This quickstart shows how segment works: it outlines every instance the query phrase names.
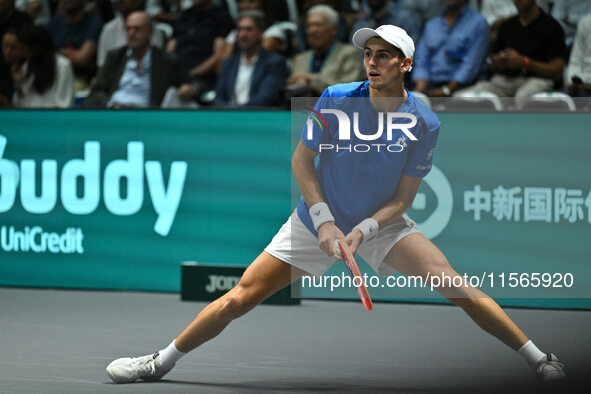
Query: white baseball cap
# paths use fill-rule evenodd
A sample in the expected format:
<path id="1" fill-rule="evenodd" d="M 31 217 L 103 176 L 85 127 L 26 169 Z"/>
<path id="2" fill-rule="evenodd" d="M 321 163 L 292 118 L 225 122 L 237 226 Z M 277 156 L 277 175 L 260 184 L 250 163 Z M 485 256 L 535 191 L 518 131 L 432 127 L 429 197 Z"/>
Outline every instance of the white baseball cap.
<path id="1" fill-rule="evenodd" d="M 397 26 L 391 25 L 382 25 L 375 29 L 367 28 L 361 28 L 354 33 L 352 40 L 355 46 L 361 49 L 365 49 L 366 42 L 373 37 L 380 37 L 397 48 L 401 50 L 406 57 L 413 58 L 415 47 L 412 38 L 407 34 L 405 30 Z"/>

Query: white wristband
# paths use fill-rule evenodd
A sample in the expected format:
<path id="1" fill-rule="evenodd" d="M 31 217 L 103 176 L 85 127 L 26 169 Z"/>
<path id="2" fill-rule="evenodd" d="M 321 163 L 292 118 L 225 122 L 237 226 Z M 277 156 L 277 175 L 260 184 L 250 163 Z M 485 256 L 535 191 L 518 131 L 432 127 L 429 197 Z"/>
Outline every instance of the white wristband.
<path id="1" fill-rule="evenodd" d="M 314 229 L 317 231 L 320 226 L 326 222 L 333 221 L 334 223 L 334 218 L 330 211 L 328 205 L 324 202 L 318 202 L 309 209 L 309 213 L 314 225 Z"/>
<path id="2" fill-rule="evenodd" d="M 353 228 L 353 231 L 358 228 L 363 235 L 362 243 L 370 240 L 378 234 L 379 226 L 378 222 L 372 218 L 367 218 Z"/>

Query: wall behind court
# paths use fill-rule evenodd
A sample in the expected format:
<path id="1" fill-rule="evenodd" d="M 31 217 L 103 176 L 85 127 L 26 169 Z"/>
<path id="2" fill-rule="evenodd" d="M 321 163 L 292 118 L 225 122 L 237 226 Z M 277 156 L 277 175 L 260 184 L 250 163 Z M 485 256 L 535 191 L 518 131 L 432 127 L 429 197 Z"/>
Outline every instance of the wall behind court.
<path id="1" fill-rule="evenodd" d="M 290 112 L 222 111 L 1 111 L 0 122 L 0 285 L 19 286 L 166 291 L 180 291 L 180 262 L 191 260 L 207 263 L 246 265 L 257 256 L 291 212 Z M 434 158 L 437 168 L 422 185 L 411 215 L 449 256 L 458 272 L 572 272 L 578 287 L 575 293 L 548 292 L 540 289 L 526 297 L 559 297 L 536 306 L 591 307 L 587 299 L 573 303 L 559 298 L 574 294 L 579 298 L 590 296 L 591 172 L 591 135 L 587 127 L 591 122 L 590 114 L 441 114 L 443 125 Z M 374 298 L 410 297 L 420 301 L 434 301 L 418 291 L 398 292 L 381 288 L 371 290 Z M 304 289 L 304 297 L 356 298 L 349 288 L 330 293 L 324 289 Z M 514 305 L 536 305 L 530 298 L 505 302 Z"/>

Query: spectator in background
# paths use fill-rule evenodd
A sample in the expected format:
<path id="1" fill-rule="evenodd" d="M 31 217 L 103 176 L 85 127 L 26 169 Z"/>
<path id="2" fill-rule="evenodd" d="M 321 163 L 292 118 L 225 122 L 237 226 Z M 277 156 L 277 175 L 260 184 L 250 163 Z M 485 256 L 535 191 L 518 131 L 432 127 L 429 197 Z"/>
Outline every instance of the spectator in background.
<path id="1" fill-rule="evenodd" d="M 137 11 L 130 14 L 126 20 L 126 26 L 128 42 L 127 46 L 109 52 L 104 66 L 101 70 L 84 105 L 88 107 L 129 108 L 139 108 L 160 105 L 169 86 L 179 86 L 179 96 L 184 100 L 190 100 L 196 91 L 187 83 L 189 79 L 177 60 L 160 49 L 150 45 L 153 32 L 153 27 L 148 14 L 143 11 Z"/>
<path id="2" fill-rule="evenodd" d="M 217 65 L 222 54 L 224 38 L 232 29 L 232 21 L 229 14 L 225 8 L 216 6 L 212 0 L 193 0 L 193 6 L 182 13 L 174 25 L 173 39 L 168 43 L 167 50 L 176 53 L 183 67 L 188 70 L 199 97 L 203 92 L 214 89 L 217 77 L 215 71 Z"/>
<path id="3" fill-rule="evenodd" d="M 48 0 L 16 0 L 16 8 L 28 14 L 32 21 L 36 24 L 40 25 L 44 25 L 48 23 L 51 17 L 51 12 Z"/>
<path id="4" fill-rule="evenodd" d="M 478 0 L 480 6 L 475 5 L 473 0 L 471 3 L 474 10 L 479 12 L 487 21 L 493 31 L 495 25 L 504 21 L 504 20 L 517 14 L 518 12 L 513 0 Z M 536 2 L 539 8 L 548 13 L 550 8 L 549 4 L 549 0 L 537 0 Z M 557 0 L 551 0 L 555 2 Z M 412 1 L 414 0 L 407 0 Z M 587 1 L 589 0 L 582 0 Z"/>
<path id="5" fill-rule="evenodd" d="M 16 31 L 26 24 L 31 23 L 31 19 L 27 14 L 16 9 L 14 0 L 0 0 L 0 40 L 2 40 L 2 50 L 0 53 L 0 106 L 5 106 L 10 105 L 14 87 L 10 71 L 14 60 L 9 61 L 4 59 L 4 54 L 9 52 L 12 57 L 17 55 L 18 51 Z M 4 34 L 10 31 L 12 32 L 7 38 Z"/>
<path id="6" fill-rule="evenodd" d="M 404 8 L 413 15 L 418 24 L 418 33 L 422 32 L 426 22 L 439 14 L 444 11 L 444 6 L 442 0 L 403 0 Z"/>
<path id="7" fill-rule="evenodd" d="M 403 28 L 414 42 L 418 42 L 419 34 L 419 21 L 415 19 L 415 16 L 405 9 L 404 4 L 399 0 L 394 1 L 388 0 L 367 0 L 367 5 L 369 8 L 369 12 L 358 20 L 353 26 L 352 31 L 356 31 L 361 28 L 366 27 L 374 29 L 382 25 L 391 24 Z"/>
<path id="8" fill-rule="evenodd" d="M 517 10 L 513 1 L 514 0 L 482 0 L 479 12 L 487 21 L 490 27 L 490 39 L 491 43 L 495 42 L 497 38 L 498 26 L 509 18 L 517 14 Z"/>
<path id="9" fill-rule="evenodd" d="M 432 19 L 426 24 L 422 37 L 415 53 L 412 79 L 415 84 L 415 90 L 419 91 L 433 97 L 444 97 L 448 96 L 461 87 L 471 84 L 480 76 L 484 77 L 490 33 L 486 20 L 468 7 L 468 0 L 445 0 L 445 10 L 443 14 Z"/>
<path id="10" fill-rule="evenodd" d="M 249 10 L 258 10 L 262 12 L 265 18 L 267 27 L 263 33 L 262 42 L 262 46 L 265 50 L 284 54 L 288 54 L 293 48 L 294 37 L 297 27 L 295 23 L 287 21 L 275 22 L 272 17 L 271 13 L 270 0 L 238 0 L 239 11 L 242 12 Z M 233 29 L 225 39 L 223 51 L 220 61 L 220 65 L 227 58 L 228 58 L 235 48 L 236 42 L 237 30 Z"/>
<path id="11" fill-rule="evenodd" d="M 95 58 L 98 40 L 102 26 L 101 21 L 95 14 L 85 12 L 85 0 L 63 0 L 62 4 L 66 15 L 59 16 L 51 20 L 48 25 L 55 47 L 65 56 L 70 60 L 73 66 L 76 79 L 76 91 L 85 90 L 95 73 Z"/>
<path id="12" fill-rule="evenodd" d="M 350 43 L 350 31 L 349 24 L 340 12 L 338 14 L 337 33 L 336 37 L 338 41 L 345 43 Z M 299 23 L 297 29 L 297 37 L 298 51 L 301 52 L 310 48 L 306 38 L 306 18 L 307 17 L 303 17 Z M 303 11 L 304 9 L 303 15 L 307 15 L 307 10 L 317 5 L 326 5 L 337 11 L 339 10 L 338 1 L 336 0 L 308 0 L 304 2 Z"/>
<path id="13" fill-rule="evenodd" d="M 365 78 L 359 51 L 351 45 L 339 42 L 336 38 L 338 19 L 338 13 L 333 9 L 324 5 L 317 5 L 308 10 L 306 22 L 306 37 L 311 49 L 295 56 L 293 60 L 293 72 L 288 80 L 289 90 L 292 95 L 306 95 L 310 94 L 318 96 L 330 85 L 361 80 Z"/>
<path id="14" fill-rule="evenodd" d="M 14 0 L 0 0 L 0 38 L 9 30 L 14 29 L 18 30 L 19 29 L 26 24 L 33 22 L 27 14 L 16 9 Z"/>
<path id="15" fill-rule="evenodd" d="M 504 21 L 517 14 L 518 12 L 513 0 L 482 0 L 478 12 L 488 21 L 491 31 L 491 43 L 495 43 L 497 36 L 498 28 Z M 546 12 L 548 12 L 549 8 L 548 0 L 537 0 L 536 2 L 539 7 Z"/>
<path id="16" fill-rule="evenodd" d="M 72 67 L 70 61 L 61 54 L 56 54 L 53 45 L 51 35 L 44 27 L 35 25 L 25 25 L 17 34 L 18 40 L 21 47 L 24 63 L 16 62 L 12 68 L 12 76 L 17 87 L 17 91 L 14 97 L 14 106 L 24 108 L 66 108 L 72 106 L 74 94 L 74 79 Z"/>
<path id="17" fill-rule="evenodd" d="M 107 23 L 102 30 L 98 41 L 97 58 L 97 67 L 102 67 L 105 61 L 107 54 L 110 50 L 127 45 L 127 36 L 125 26 L 125 21 L 128 15 L 135 11 L 143 10 L 143 0 L 115 0 L 115 6 L 119 13 L 116 17 Z M 164 36 L 157 29 L 152 35 L 152 45 L 161 48 L 164 46 Z"/>
<path id="18" fill-rule="evenodd" d="M 579 20 L 567 70 L 567 90 L 571 95 L 576 97 L 587 96 L 591 96 L 591 14 L 588 14 Z"/>
<path id="19" fill-rule="evenodd" d="M 192 7 L 192 0 L 146 0 L 146 12 L 156 21 L 173 25 L 179 17 L 181 12 Z"/>
<path id="20" fill-rule="evenodd" d="M 591 0 L 554 0 L 554 4 L 552 8 L 552 15 L 561 25 L 565 33 L 565 42 L 568 49 L 572 46 L 577 27 L 578 21 L 587 14 L 591 13 Z"/>
<path id="21" fill-rule="evenodd" d="M 108 22 L 110 20 L 114 17 L 114 13 L 112 4 L 112 0 L 87 0 L 84 7 L 86 12 L 92 13 L 100 19 L 102 23 Z M 65 7 L 66 2 L 63 0 L 50 0 L 50 8 L 55 9 L 53 12 L 53 17 L 63 16 L 66 12 Z"/>
<path id="22" fill-rule="evenodd" d="M 502 22 L 504 20 L 517 14 L 517 10 L 513 1 L 514 0 L 482 0 L 482 1 L 479 13 L 486 19 L 488 23 L 491 27 L 498 23 Z"/>
<path id="23" fill-rule="evenodd" d="M 2 50 L 0 54 L 1 61 L 0 64 L 0 107 L 12 107 L 12 98 L 14 91 L 14 82 L 12 76 L 12 69 L 14 65 L 24 62 L 24 57 L 22 51 L 22 47 L 18 40 L 16 29 L 9 29 L 2 37 Z"/>
<path id="24" fill-rule="evenodd" d="M 237 26 L 237 43 L 239 50 L 224 62 L 217 83 L 215 104 L 221 106 L 277 106 L 288 75 L 286 63 L 282 56 L 265 50 L 262 46 L 263 34 L 266 27 L 264 14 L 260 11 L 252 10 L 240 13 Z"/>
<path id="25" fill-rule="evenodd" d="M 482 81 L 471 87 L 460 92 L 489 91 L 501 97 L 510 97 L 515 96 L 519 108 L 523 102 L 522 98 L 541 92 L 553 91 L 555 81 L 561 80 L 564 69 L 564 56 L 565 52 L 564 33 L 562 28 L 558 22 L 539 8 L 534 0 L 513 0 L 518 10 L 518 15 L 511 18 L 500 25 L 497 39 L 492 48 L 491 69 L 494 73 L 490 81 Z"/>

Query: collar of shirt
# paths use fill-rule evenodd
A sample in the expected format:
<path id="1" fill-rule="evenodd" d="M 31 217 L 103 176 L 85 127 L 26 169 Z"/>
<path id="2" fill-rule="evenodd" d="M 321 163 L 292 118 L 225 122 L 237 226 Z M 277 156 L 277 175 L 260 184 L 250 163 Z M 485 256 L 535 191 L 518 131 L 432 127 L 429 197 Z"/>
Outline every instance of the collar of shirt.
<path id="1" fill-rule="evenodd" d="M 252 57 L 251 58 L 250 60 L 247 60 L 246 56 L 243 52 L 240 57 L 240 66 L 254 66 L 256 63 L 259 57 L 259 53 L 258 53 Z"/>
<path id="2" fill-rule="evenodd" d="M 312 55 L 310 59 L 309 71 L 313 73 L 319 73 L 323 66 L 326 60 L 331 54 L 337 44 L 337 39 L 335 38 L 330 47 L 328 51 L 324 54 L 317 56 L 313 50 Z"/>
<path id="3" fill-rule="evenodd" d="M 126 69 L 131 69 L 138 73 L 149 72 L 151 65 L 151 48 L 148 49 L 144 55 L 138 68 L 138 60 L 134 57 L 132 49 L 129 47 L 126 53 L 127 58 Z"/>

